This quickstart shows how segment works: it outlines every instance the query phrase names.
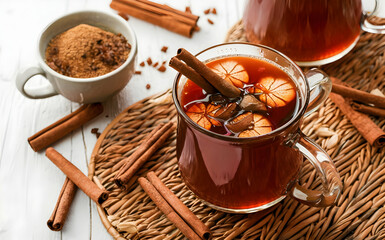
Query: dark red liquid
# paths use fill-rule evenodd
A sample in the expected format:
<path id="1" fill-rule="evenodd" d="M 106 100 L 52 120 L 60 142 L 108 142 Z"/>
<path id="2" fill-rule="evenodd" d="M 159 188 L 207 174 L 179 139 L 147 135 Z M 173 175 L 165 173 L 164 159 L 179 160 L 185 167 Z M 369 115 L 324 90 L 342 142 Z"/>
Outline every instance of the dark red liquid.
<path id="1" fill-rule="evenodd" d="M 177 154 L 181 174 L 187 186 L 200 198 L 219 207 L 230 209 L 250 209 L 270 203 L 285 195 L 289 185 L 298 178 L 303 156 L 295 149 L 285 144 L 286 138 L 289 134 L 296 132 L 299 127 L 299 122 L 294 122 L 287 128 L 267 139 L 251 138 L 245 139 L 246 141 L 240 142 L 213 137 L 194 128 L 182 117 L 178 117 Z M 286 73 L 272 64 L 254 58 L 244 57 L 230 57 L 242 64 L 248 72 L 251 81 L 245 87 L 258 82 L 262 78 L 268 76 L 280 77 L 292 81 Z M 298 101 L 297 97 L 284 107 L 270 108 L 265 115 L 274 124 L 274 128 L 279 127 L 293 117 Z M 196 85 L 188 81 L 182 92 L 181 103 L 185 110 L 196 101 L 207 101 L 207 95 Z M 206 64 L 210 66 L 221 59 Z M 213 129 L 209 130 L 220 132 L 224 130 Z"/>
<path id="2" fill-rule="evenodd" d="M 313 61 L 325 59 L 331 57 L 340 53 L 354 43 L 358 37 L 360 32 L 361 8 L 361 0 L 278 0 L 274 1 L 270 0 L 250 0 L 245 9 L 243 20 L 248 40 L 254 43 L 266 45 L 271 47 L 287 55 L 292 59 L 296 61 Z"/>
<path id="3" fill-rule="evenodd" d="M 284 71 L 270 63 L 256 58 L 236 56 L 238 57 L 228 57 L 231 59 L 241 64 L 245 69 L 249 76 L 249 82 L 244 85 L 243 93 L 248 91 L 248 89 L 257 83 L 262 79 L 266 77 L 270 77 L 284 79 L 288 81 L 295 89 L 295 86 L 290 77 Z M 185 85 L 182 92 L 181 103 L 185 111 L 193 104 L 199 102 L 205 103 L 207 105 L 209 103 L 211 95 L 204 92 L 200 87 L 190 80 L 188 80 Z M 262 113 L 272 124 L 273 130 L 281 126 L 289 120 L 294 114 L 297 102 L 296 97 L 285 106 L 276 108 L 268 107 L 267 113 Z M 234 135 L 222 127 L 213 126 L 210 130 L 217 133 L 223 134 Z M 207 66 L 212 67 L 224 59 L 218 59 L 213 61 L 206 63 Z"/>

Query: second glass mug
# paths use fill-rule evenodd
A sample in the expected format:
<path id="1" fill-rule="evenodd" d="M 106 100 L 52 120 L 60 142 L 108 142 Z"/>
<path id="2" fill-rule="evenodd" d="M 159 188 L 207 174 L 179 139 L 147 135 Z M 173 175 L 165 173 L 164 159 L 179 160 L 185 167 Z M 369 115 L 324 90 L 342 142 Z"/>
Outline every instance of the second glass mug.
<path id="1" fill-rule="evenodd" d="M 326 64 L 337 60 L 349 52 L 355 45 L 358 41 L 361 29 L 373 33 L 385 33 L 385 26 L 377 25 L 373 25 L 367 20 L 370 15 L 363 13 L 361 0 L 297 0 L 293 1 L 289 0 L 249 0 L 244 12 L 243 21 L 246 35 L 249 41 L 256 44 L 261 44 L 269 46 L 285 54 L 301 66 L 313 66 Z M 375 8 L 372 14 L 376 14 L 379 8 L 379 4 L 385 4 L 383 0 L 376 0 Z"/>
<path id="2" fill-rule="evenodd" d="M 187 79 L 179 74 L 176 77 L 173 88 L 173 98 L 178 114 L 177 143 L 177 156 L 181 175 L 185 183 L 196 196 L 212 207 L 222 211 L 234 213 L 250 213 L 265 209 L 279 202 L 288 195 L 301 202 L 309 205 L 322 207 L 334 204 L 341 192 L 342 186 L 339 175 L 331 159 L 324 150 L 305 136 L 300 130 L 300 126 L 303 116 L 315 110 L 327 97 L 331 88 L 331 83 L 327 76 L 321 71 L 313 69 L 304 74 L 296 64 L 278 51 L 264 46 L 245 43 L 228 43 L 214 46 L 203 51 L 196 55 L 198 59 L 204 62 L 223 57 L 234 56 L 246 56 L 274 62 L 290 76 L 295 84 L 299 95 L 299 99 L 297 111 L 291 119 L 282 126 L 267 134 L 255 137 L 243 138 L 221 135 L 202 128 L 188 117 L 180 104 L 183 87 Z M 315 168 L 321 180 L 323 187 L 322 191 L 309 190 L 299 185 L 298 181 L 304 155 Z"/>

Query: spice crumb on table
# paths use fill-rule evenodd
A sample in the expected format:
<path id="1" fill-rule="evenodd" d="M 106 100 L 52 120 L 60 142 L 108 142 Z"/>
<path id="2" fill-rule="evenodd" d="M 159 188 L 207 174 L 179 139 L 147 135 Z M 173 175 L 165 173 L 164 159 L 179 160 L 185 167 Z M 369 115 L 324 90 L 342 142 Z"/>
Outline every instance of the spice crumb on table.
<path id="1" fill-rule="evenodd" d="M 166 70 L 166 69 L 165 65 L 161 65 L 158 69 L 158 71 L 163 72 L 167 71 Z"/>
<path id="2" fill-rule="evenodd" d="M 146 61 L 148 65 L 152 65 L 152 60 L 149 56 L 149 59 L 148 57 Z"/>

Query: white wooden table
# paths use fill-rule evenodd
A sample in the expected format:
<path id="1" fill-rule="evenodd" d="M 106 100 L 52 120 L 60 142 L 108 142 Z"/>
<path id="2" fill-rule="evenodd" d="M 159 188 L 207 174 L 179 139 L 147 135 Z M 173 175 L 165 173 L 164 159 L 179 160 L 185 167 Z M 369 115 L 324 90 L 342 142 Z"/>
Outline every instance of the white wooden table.
<path id="1" fill-rule="evenodd" d="M 40 33 L 46 25 L 59 16 L 74 11 L 86 9 L 95 9 L 113 12 L 109 7 L 110 0 L 32 0 L 0 0 L 0 172 L 0 239 L 111 239 L 101 222 L 94 203 L 79 190 L 76 195 L 63 230 L 59 233 L 49 230 L 46 223 L 53 210 L 59 193 L 65 178 L 64 174 L 45 157 L 44 152 L 35 153 L 27 143 L 27 138 L 43 128 L 78 108 L 79 104 L 73 103 L 61 96 L 55 96 L 47 99 L 33 100 L 23 97 L 16 89 L 14 81 L 16 73 L 27 66 L 36 64 L 37 40 Z M 191 40 L 134 18 L 130 18 L 129 23 L 136 33 L 139 45 L 138 57 L 139 63 L 150 57 L 156 61 L 164 61 L 175 55 L 177 49 L 183 47 L 194 53 L 215 44 L 222 43 L 228 29 L 242 16 L 245 1 L 235 0 L 224 0 L 220 1 L 210 0 L 158 0 L 183 11 L 186 6 L 191 6 L 193 13 L 202 16 L 198 23 L 202 30 L 195 34 Z M 137 67 L 142 71 L 142 75 L 135 75 L 123 91 L 103 104 L 105 109 L 103 114 L 53 145 L 62 154 L 86 174 L 88 170 L 88 162 L 96 141 L 95 135 L 91 133 L 91 128 L 99 128 L 101 132 L 122 110 L 137 101 L 156 93 L 164 91 L 171 87 L 175 74 L 173 69 L 168 68 L 164 74 L 151 67 Z M 218 15 L 204 15 L 203 10 L 216 6 Z M 160 52 L 161 46 L 169 46 L 167 53 Z M 208 17 L 214 21 L 215 25 L 210 25 L 207 20 Z M 41 78 L 37 77 L 34 81 L 41 82 Z M 145 87 L 149 82 L 151 89 Z"/>
<path id="2" fill-rule="evenodd" d="M 17 91 L 14 81 L 16 73 L 27 66 L 36 64 L 37 39 L 44 27 L 57 17 L 73 11 L 88 9 L 94 9 L 114 12 L 109 6 L 110 0 L 32 0 L 0 0 L 0 166 L 0 239 L 8 240 L 13 239 L 112 239 L 101 222 L 94 203 L 81 190 L 77 192 L 62 232 L 53 232 L 45 225 L 56 203 L 65 176 L 52 162 L 45 157 L 44 152 L 35 153 L 27 143 L 27 138 L 43 128 L 78 108 L 79 104 L 73 103 L 61 96 L 55 96 L 47 99 L 35 100 L 26 98 Z M 242 16 L 244 1 L 234 0 L 219 1 L 209 0 L 181 1 L 164 0 L 159 2 L 166 3 L 175 8 L 182 10 L 191 5 L 192 13 L 202 16 L 198 23 L 202 30 L 194 35 L 192 39 L 181 36 L 131 17 L 129 23 L 137 34 L 138 46 L 138 62 L 145 61 L 149 56 L 155 61 L 165 61 L 175 55 L 178 48 L 183 47 L 194 53 L 215 44 L 222 43 L 228 29 Z M 163 74 L 152 67 L 137 67 L 143 74 L 134 76 L 124 90 L 104 104 L 104 113 L 95 119 L 53 145 L 56 149 L 85 173 L 88 174 L 88 162 L 96 141 L 95 135 L 91 133 L 91 128 L 99 128 L 100 132 L 124 109 L 137 101 L 156 93 L 164 91 L 171 87 L 176 72 L 170 68 Z M 216 6 L 218 15 L 204 15 L 203 10 Z M 160 52 L 161 46 L 169 46 L 167 53 Z M 210 25 L 207 20 L 208 17 L 214 21 L 214 25 Z M 145 89 L 148 83 L 152 86 L 150 90 Z M 39 76 L 34 81 L 43 81 Z"/>

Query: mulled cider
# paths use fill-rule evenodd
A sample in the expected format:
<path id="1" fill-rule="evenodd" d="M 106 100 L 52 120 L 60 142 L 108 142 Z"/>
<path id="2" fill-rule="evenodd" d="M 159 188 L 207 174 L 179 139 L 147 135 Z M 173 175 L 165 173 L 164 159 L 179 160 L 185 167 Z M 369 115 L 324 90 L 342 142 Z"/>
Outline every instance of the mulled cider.
<path id="1" fill-rule="evenodd" d="M 239 56 L 218 59 L 205 64 L 219 75 L 237 87 L 241 89 L 241 97 L 232 99 L 224 97 L 221 93 L 208 94 L 192 81 L 188 80 L 184 87 L 181 102 L 187 115 L 200 126 L 214 132 L 230 136 L 247 137 L 253 137 L 267 133 L 279 127 L 292 117 L 295 111 L 297 99 L 297 95 L 295 86 L 291 79 L 284 71 L 270 63 L 256 58 Z M 246 122 L 246 118 L 251 120 Z"/>
<path id="2" fill-rule="evenodd" d="M 263 138 L 268 134 L 286 124 L 297 113 L 299 104 L 297 87 L 289 75 L 275 63 L 263 59 L 239 55 L 223 57 L 206 62 L 207 66 L 224 79 L 240 89 L 241 93 L 239 97 L 232 98 L 226 97 L 219 93 L 208 93 L 189 79 L 181 90 L 180 104 L 188 117 L 202 129 L 194 129 L 185 121 L 180 119 L 178 129 L 177 151 L 180 170 L 186 184 L 198 197 L 222 209 L 252 209 L 282 199 L 288 187 L 298 176 L 303 156 L 296 150 L 282 143 L 285 137 L 285 133 L 275 137 Z M 243 140 L 242 142 L 224 141 L 219 140 L 220 136 Z M 208 136 L 201 130 L 210 131 L 212 136 Z M 298 129 L 298 125 L 291 127 Z"/>
<path id="3" fill-rule="evenodd" d="M 321 62 L 314 64 L 305 64 L 309 62 L 319 61 L 341 55 L 343 55 L 353 47 L 358 39 L 361 29 L 360 25 L 362 14 L 361 0 L 298 0 L 294 1 L 286 0 L 279 0 L 275 1 L 267 0 L 249 0 L 244 12 L 243 21 L 247 37 L 250 42 L 261 44 L 271 47 L 287 55 L 301 65 L 314 65 L 327 63 L 331 61 Z"/>

